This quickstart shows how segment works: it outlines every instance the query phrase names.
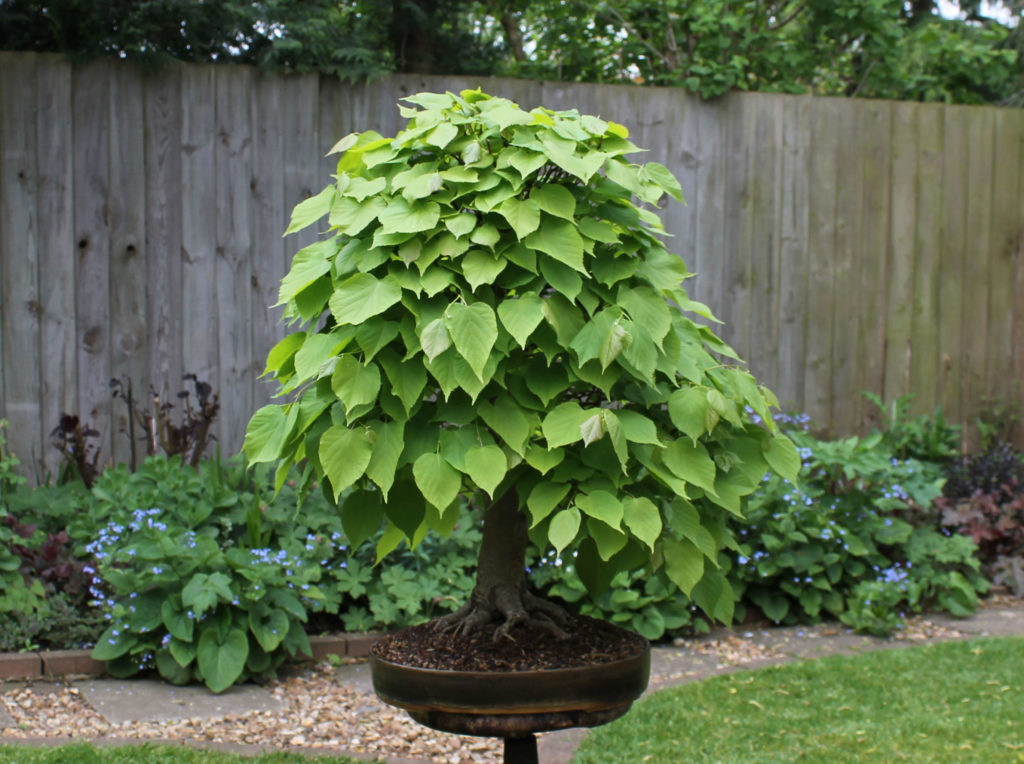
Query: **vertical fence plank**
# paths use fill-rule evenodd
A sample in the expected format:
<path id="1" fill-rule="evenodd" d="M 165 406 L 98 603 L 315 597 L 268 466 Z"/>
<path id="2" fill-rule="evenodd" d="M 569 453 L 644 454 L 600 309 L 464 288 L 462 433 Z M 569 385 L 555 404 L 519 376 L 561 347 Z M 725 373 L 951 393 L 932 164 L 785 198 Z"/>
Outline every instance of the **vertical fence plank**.
<path id="1" fill-rule="evenodd" d="M 252 319 L 254 299 L 250 222 L 252 143 L 252 126 L 250 102 L 252 69 L 239 67 L 217 67 L 215 85 L 217 104 L 215 157 L 217 202 L 215 259 L 219 374 L 215 388 L 220 393 L 222 429 L 220 446 L 226 454 L 236 453 L 242 446 L 241 434 L 253 409 L 255 367 L 253 347 Z"/>
<path id="2" fill-rule="evenodd" d="M 983 407 L 985 395 L 988 389 L 985 357 L 989 326 L 989 313 L 988 308 L 990 272 L 993 264 L 992 249 L 992 181 L 995 157 L 994 146 L 995 130 L 994 109 L 970 108 L 967 119 L 967 138 L 968 144 L 966 173 L 967 215 L 971 232 L 962 256 L 965 260 L 963 275 L 963 309 L 961 314 L 963 346 L 961 374 L 963 397 L 961 401 L 961 415 L 970 423 Z"/>
<path id="3" fill-rule="evenodd" d="M 113 377 L 132 381 L 133 391 L 143 400 L 150 383 L 147 353 L 147 264 L 149 257 L 145 244 L 146 183 L 145 172 L 144 91 L 141 72 L 118 66 L 112 71 L 109 107 L 110 140 L 110 178 L 108 202 L 110 249 L 109 259 L 110 277 L 111 367 Z M 143 454 L 137 442 L 134 449 L 130 437 L 142 434 L 132 431 L 129 410 L 122 399 L 113 403 L 112 457 L 116 463 L 128 462 L 131 453 Z"/>
<path id="4" fill-rule="evenodd" d="M 887 256 L 890 233 L 890 206 L 891 120 L 893 103 L 867 100 L 864 104 L 859 126 L 863 137 L 861 222 L 861 259 L 860 282 L 852 286 L 858 290 L 857 332 L 860 345 L 857 349 L 859 390 L 884 396 L 885 323 Z M 879 413 L 873 406 L 866 406 L 862 411 L 860 425 L 868 428 L 880 424 Z"/>
<path id="5" fill-rule="evenodd" d="M 182 299 L 182 209 L 183 205 L 181 65 L 171 65 L 147 77 L 145 82 L 146 220 L 146 247 L 147 281 L 146 288 L 148 369 L 150 384 L 163 401 L 180 389 L 182 373 L 182 324 L 184 311 L 194 307 Z M 151 405 L 147 389 L 136 389 L 136 395 L 147 408 Z"/>
<path id="6" fill-rule="evenodd" d="M 76 302 L 78 343 L 77 366 L 78 415 L 100 433 L 98 441 L 103 461 L 109 458 L 113 436 L 112 410 L 109 383 L 111 378 L 110 339 L 110 243 L 108 198 L 110 157 L 109 94 L 113 63 L 94 62 L 74 70 L 72 102 L 75 245 L 77 249 L 76 280 Z"/>
<path id="7" fill-rule="evenodd" d="M 725 103 L 722 98 L 712 102 L 702 102 L 697 112 L 697 138 L 699 150 L 696 178 L 696 200 L 695 210 L 696 228 L 695 243 L 697 265 L 691 266 L 697 275 L 686 284 L 693 297 L 707 303 L 717 316 L 722 312 L 722 272 L 723 258 L 717 255 L 721 250 L 725 226 L 725 184 L 724 121 Z"/>
<path id="8" fill-rule="evenodd" d="M 966 107 L 946 107 L 944 114 L 944 133 L 943 152 L 944 166 L 958 169 L 957 175 L 951 173 L 945 177 L 942 190 L 942 234 L 940 246 L 940 264 L 942 275 L 940 285 L 937 329 L 939 361 L 938 388 L 939 401 L 946 413 L 955 417 L 959 414 L 962 394 L 961 373 L 963 360 L 961 315 L 963 307 L 963 275 L 965 266 L 963 254 L 967 246 L 968 234 L 966 183 L 963 173 L 968 149 L 967 118 L 970 110 Z"/>
<path id="9" fill-rule="evenodd" d="M 697 259 L 696 244 L 697 169 L 699 160 L 697 111 L 700 101 L 696 98 L 677 90 L 666 92 L 664 96 L 669 102 L 672 124 L 669 134 L 674 139 L 668 148 L 669 156 L 666 165 L 673 170 L 680 183 L 685 203 L 680 203 L 670 198 L 666 200 L 665 213 L 666 229 L 676 236 L 670 242 L 669 248 L 681 256 L 688 269 L 695 272 L 699 266 Z"/>
<path id="10" fill-rule="evenodd" d="M 839 102 L 835 99 L 822 99 L 812 103 L 812 120 L 808 252 L 806 281 L 807 289 L 804 318 L 804 334 L 806 338 L 804 408 L 816 426 L 828 428 L 832 420 L 831 392 L 832 386 L 832 306 L 834 298 L 834 281 L 831 266 L 835 243 L 836 191 L 838 180 L 838 140 Z"/>
<path id="11" fill-rule="evenodd" d="M 908 394 L 910 360 L 913 350 L 911 343 L 911 309 L 915 252 L 915 234 L 917 151 L 917 104 L 899 103 L 894 105 L 892 128 L 891 201 L 890 208 L 891 220 L 887 280 L 885 365 L 883 397 L 887 402 Z"/>
<path id="12" fill-rule="evenodd" d="M 288 224 L 284 201 L 282 108 L 283 82 L 280 77 L 256 77 L 253 82 L 253 135 L 251 219 L 253 248 L 253 343 L 256 365 L 252 368 L 256 375 L 263 371 L 262 363 L 271 348 L 285 333 L 281 324 L 282 308 L 270 309 L 277 302 L 278 286 L 289 265 L 285 260 L 285 251 L 281 236 Z M 257 408 L 269 402 L 276 388 L 268 381 L 257 381 L 255 385 L 253 407 Z"/>
<path id="13" fill-rule="evenodd" d="M 1020 406 L 1024 406 L 1024 126 L 1022 126 L 1019 144 L 1018 176 L 1021 191 L 1018 195 L 1019 210 L 1017 229 L 1017 247 L 1013 257 L 1014 261 L 1013 290 L 1013 313 L 1011 325 L 1011 360 L 1001 371 L 1009 370 L 1011 380 L 1011 401 Z M 1024 448 L 1024 415 L 1016 420 L 1011 435 L 1012 442 L 1020 448 Z"/>
<path id="14" fill-rule="evenodd" d="M 36 57 L 29 54 L 5 55 L 4 66 L 5 77 L 0 93 L 2 152 L 0 159 L 0 218 L 3 222 L 0 238 L 0 288 L 3 310 L 0 331 L 3 335 L 0 360 L 4 369 L 3 410 L 0 416 L 8 420 L 8 446 L 31 472 L 41 467 L 43 444 L 40 398 L 40 339 L 39 234 L 37 146 Z"/>
<path id="15" fill-rule="evenodd" d="M 991 258 L 989 267 L 988 330 L 986 334 L 986 361 L 985 378 L 987 385 L 984 395 L 999 406 L 1012 404 L 1014 397 L 1014 379 L 1012 374 L 1005 373 L 1003 359 L 1013 357 L 1014 350 L 1011 341 L 1014 306 L 1014 287 L 1017 264 L 1021 252 L 1020 179 L 1022 128 L 1021 110 L 1017 109 L 1000 109 L 995 114 L 995 145 L 993 173 Z M 1017 406 L 1024 406 L 1024 400 L 1017 395 Z"/>
<path id="16" fill-rule="evenodd" d="M 73 412 L 77 406 L 76 312 L 75 307 L 75 255 L 73 217 L 67 212 L 73 208 L 73 176 L 67 153 L 72 144 L 72 124 L 68 117 L 72 110 L 72 68 L 68 62 L 47 59 L 37 72 L 38 125 L 38 144 L 39 274 L 41 329 L 40 365 L 41 377 L 41 424 L 43 439 L 41 466 L 44 473 L 56 473 L 61 457 L 48 444 L 48 434 L 59 421 L 62 414 Z"/>
<path id="17" fill-rule="evenodd" d="M 215 151 L 217 102 L 214 79 L 215 67 L 186 65 L 181 69 L 182 139 L 181 171 L 183 192 L 181 225 L 182 229 L 182 336 L 183 374 L 196 374 L 199 379 L 216 387 L 219 382 L 218 374 L 219 354 L 218 340 L 215 242 L 218 216 Z M 226 437 L 222 419 L 218 419 L 214 429 L 217 437 L 223 441 Z M 216 390 L 221 396 L 230 395 L 230 391 Z"/>
<path id="18" fill-rule="evenodd" d="M 294 206 L 319 191 L 330 182 L 330 178 L 320 173 L 320 159 L 329 149 L 333 142 L 329 136 L 322 142 L 318 133 L 319 80 L 317 75 L 288 76 L 283 96 L 284 148 L 283 160 L 284 202 L 289 215 Z M 316 228 L 312 226 L 304 230 L 286 237 L 285 244 L 288 261 L 300 249 L 314 242 L 319 237 Z"/>
<path id="19" fill-rule="evenodd" d="M 943 107 L 932 104 L 917 105 L 918 115 L 917 150 L 918 150 L 915 227 L 915 259 L 911 321 L 911 348 L 908 393 L 913 395 L 912 405 L 918 412 L 933 411 L 938 403 L 938 362 L 937 311 L 940 286 L 941 200 L 943 181 Z"/>
<path id="20" fill-rule="evenodd" d="M 752 188 L 751 169 L 753 153 L 754 124 L 752 104 L 738 94 L 725 95 L 727 115 L 725 146 L 724 219 L 725 226 L 720 255 L 723 262 L 721 271 L 722 301 L 720 305 L 714 306 L 726 324 L 722 329 L 722 337 L 744 358 L 749 356 L 750 288 L 750 265 L 752 242 Z"/>
<path id="21" fill-rule="evenodd" d="M 833 260 L 832 351 L 832 427 L 837 432 L 855 431 L 860 423 L 863 399 L 860 380 L 861 341 L 858 322 L 849 319 L 857 314 L 860 296 L 850 285 L 859 283 L 863 257 L 861 247 L 862 216 L 863 148 L 864 133 L 859 123 L 859 104 L 849 101 L 837 102 L 839 120 L 836 126 L 838 140 L 835 239 Z"/>
<path id="22" fill-rule="evenodd" d="M 804 308 L 807 297 L 807 265 L 809 234 L 809 222 L 812 101 L 809 97 L 785 99 L 781 142 L 782 156 L 779 216 L 780 243 L 779 342 L 775 392 L 784 408 L 798 407 L 804 399 L 804 371 L 805 337 Z"/>

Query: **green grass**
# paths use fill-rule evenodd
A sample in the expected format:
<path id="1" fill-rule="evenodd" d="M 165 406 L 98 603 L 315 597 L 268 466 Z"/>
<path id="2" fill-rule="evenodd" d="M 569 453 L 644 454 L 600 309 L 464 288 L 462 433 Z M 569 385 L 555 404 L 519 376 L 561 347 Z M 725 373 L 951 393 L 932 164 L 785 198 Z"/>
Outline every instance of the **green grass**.
<path id="1" fill-rule="evenodd" d="M 637 704 L 624 718 L 590 733 L 574 759 L 575 764 L 619 763 L 676 764 L 680 762 L 945 762 L 1024 763 L 1024 637 L 955 642 L 848 657 L 839 656 L 727 675 L 662 691 Z"/>
<path id="2" fill-rule="evenodd" d="M 154 744 L 126 745 L 100 747 L 84 743 L 76 743 L 57 747 L 36 747 L 9 745 L 0 745 L 0 762 L 7 764 L 366 764 L 346 757 L 302 755 L 293 753 L 274 753 L 251 757 L 192 747 Z"/>

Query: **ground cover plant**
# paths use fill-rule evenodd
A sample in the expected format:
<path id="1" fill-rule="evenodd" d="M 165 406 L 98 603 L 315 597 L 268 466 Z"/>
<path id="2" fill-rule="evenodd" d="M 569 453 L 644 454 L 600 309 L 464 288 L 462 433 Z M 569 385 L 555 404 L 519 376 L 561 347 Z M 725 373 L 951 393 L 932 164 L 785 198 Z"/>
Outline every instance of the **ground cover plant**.
<path id="1" fill-rule="evenodd" d="M 623 126 L 573 111 L 521 110 L 513 102 L 468 90 L 459 95 L 426 93 L 405 99 L 408 127 L 392 140 L 371 131 L 340 140 L 337 181 L 295 209 L 289 232 L 327 218 L 329 235 L 298 253 L 279 290 L 286 317 L 300 325 L 270 352 L 267 369 L 288 401 L 261 408 L 250 421 L 244 447 L 251 463 L 277 462 L 281 480 L 296 463 L 338 503 L 349 538 L 356 544 L 386 524 L 376 552 L 380 560 L 404 542 L 414 548 L 431 529 L 446 535 L 457 519 L 460 493 L 486 509 L 474 590 L 463 607 L 439 625 L 466 634 L 493 624 L 496 639 L 527 623 L 561 634 L 565 611 L 528 591 L 524 562 L 529 543 L 573 555 L 575 569 L 591 594 L 603 592 L 617 573 L 642 567 L 659 569 L 712 618 L 729 621 L 735 601 L 716 554 L 731 539 L 725 522 L 770 469 L 794 478 L 800 463 L 792 443 L 777 431 L 768 409 L 776 402 L 700 319 L 712 318 L 706 307 L 690 300 L 681 284 L 688 274 L 681 260 L 661 244 L 662 224 L 650 208 L 667 194 L 681 200 L 679 184 L 659 163 L 633 164 L 624 155 L 638 151 Z"/>
<path id="2" fill-rule="evenodd" d="M 684 751 L 686 760 L 700 762 L 822 761 L 834 762 L 889 762 L 902 760 L 940 762 L 977 762 L 1016 761 L 1024 746 L 1024 726 L 1019 711 L 1024 699 L 1024 664 L 1019 659 L 1024 640 L 1016 637 L 941 643 L 918 648 L 890 650 L 852 657 L 838 656 L 719 676 L 659 692 L 637 703 L 625 718 L 590 732 L 573 760 L 575 764 L 632 761 L 674 764 Z"/>

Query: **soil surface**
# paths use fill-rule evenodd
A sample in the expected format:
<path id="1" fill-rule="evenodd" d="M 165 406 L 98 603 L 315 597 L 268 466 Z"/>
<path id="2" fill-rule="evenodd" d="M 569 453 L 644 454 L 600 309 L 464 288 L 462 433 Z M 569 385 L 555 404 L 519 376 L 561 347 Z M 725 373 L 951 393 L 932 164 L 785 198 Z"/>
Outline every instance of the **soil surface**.
<path id="1" fill-rule="evenodd" d="M 390 662 L 423 668 L 463 671 L 528 671 L 573 668 L 595 664 L 608 663 L 637 656 L 648 644 L 643 637 L 605 622 L 584 616 L 572 616 L 571 624 L 563 627 L 569 636 L 561 639 L 541 628 L 519 628 L 512 631 L 512 638 L 494 639 L 495 624 L 489 625 L 467 637 L 453 635 L 434 628 L 433 622 L 407 628 L 378 641 L 372 649 L 373 655 Z"/>

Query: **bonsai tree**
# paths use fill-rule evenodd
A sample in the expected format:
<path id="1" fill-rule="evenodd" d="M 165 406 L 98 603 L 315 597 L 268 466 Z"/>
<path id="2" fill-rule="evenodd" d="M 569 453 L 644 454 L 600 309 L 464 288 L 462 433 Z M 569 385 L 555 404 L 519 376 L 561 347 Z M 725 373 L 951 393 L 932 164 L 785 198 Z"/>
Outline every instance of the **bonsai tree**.
<path id="1" fill-rule="evenodd" d="M 573 556 L 580 578 L 595 595 L 621 570 L 664 566 L 669 577 L 711 617 L 729 621 L 734 597 L 718 565 L 718 549 L 733 543 L 724 523 L 771 468 L 793 479 L 801 463 L 791 442 L 775 431 L 769 408 L 778 402 L 737 362 L 735 353 L 698 319 L 714 320 L 707 307 L 689 298 L 681 283 L 690 275 L 681 259 L 665 249 L 661 222 L 652 209 L 666 194 L 682 201 L 680 185 L 662 164 L 632 164 L 625 156 L 638 151 L 624 126 L 574 111 L 522 110 L 514 102 L 466 90 L 461 95 L 424 93 L 406 99 L 407 128 L 391 139 L 372 131 L 345 136 L 332 150 L 341 154 L 334 183 L 295 208 L 288 233 L 327 219 L 327 236 L 298 252 L 279 289 L 286 318 L 299 326 L 270 351 L 267 366 L 286 402 L 260 408 L 249 423 L 244 446 L 251 463 L 277 460 L 279 485 L 294 465 L 304 464 L 304 483 L 318 481 L 338 506 L 350 542 L 359 545 L 387 523 L 376 549 L 379 560 L 404 541 L 415 546 L 431 529 L 444 534 L 454 526 L 460 494 L 484 510 L 476 588 L 464 607 L 440 620 L 438 626 L 466 634 L 495 621 L 495 639 L 523 624 L 540 625 L 559 635 L 567 621 L 563 611 L 529 592 L 523 567 L 528 544 Z"/>

